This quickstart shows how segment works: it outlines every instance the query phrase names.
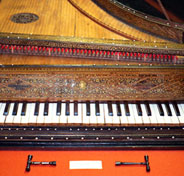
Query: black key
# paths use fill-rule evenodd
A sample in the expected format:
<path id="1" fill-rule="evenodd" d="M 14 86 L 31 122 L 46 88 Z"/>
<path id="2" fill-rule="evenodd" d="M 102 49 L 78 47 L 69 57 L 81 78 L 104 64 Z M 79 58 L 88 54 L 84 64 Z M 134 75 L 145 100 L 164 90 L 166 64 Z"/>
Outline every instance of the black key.
<path id="1" fill-rule="evenodd" d="M 61 115 L 61 102 L 57 102 L 57 104 L 56 115 L 59 116 Z"/>
<path id="2" fill-rule="evenodd" d="M 38 102 L 36 102 L 35 106 L 34 115 L 37 116 L 39 115 L 39 109 L 40 103 Z"/>
<path id="3" fill-rule="evenodd" d="M 125 109 L 125 114 L 126 116 L 130 116 L 130 112 L 129 107 L 127 102 L 124 103 Z"/>
<path id="4" fill-rule="evenodd" d="M 12 115 L 16 116 L 17 115 L 18 107 L 18 102 L 15 102 L 14 105 Z"/>
<path id="5" fill-rule="evenodd" d="M 78 116 L 78 102 L 74 102 L 74 116 Z"/>
<path id="6" fill-rule="evenodd" d="M 172 116 L 172 113 L 170 108 L 169 103 L 166 102 L 165 105 L 168 116 Z"/>
<path id="7" fill-rule="evenodd" d="M 116 102 L 117 112 L 117 116 L 122 116 L 120 104 L 120 102 Z"/>
<path id="8" fill-rule="evenodd" d="M 95 105 L 96 116 L 100 116 L 100 108 L 98 100 L 97 102 L 96 100 Z"/>
<path id="9" fill-rule="evenodd" d="M 48 113 L 49 106 L 49 103 L 47 101 L 44 105 L 44 114 L 42 115 L 47 116 L 48 116 L 49 111 Z"/>
<path id="10" fill-rule="evenodd" d="M 172 104 L 174 108 L 175 112 L 177 116 L 181 116 L 178 106 L 176 102 L 172 102 Z"/>
<path id="11" fill-rule="evenodd" d="M 26 114 L 27 103 L 25 102 L 23 102 L 21 113 L 21 116 L 25 116 Z"/>
<path id="12" fill-rule="evenodd" d="M 158 102 L 157 105 L 160 116 L 164 116 L 164 112 L 160 102 Z"/>
<path id="13" fill-rule="evenodd" d="M 86 116 L 90 116 L 91 112 L 90 114 L 90 102 L 88 100 L 86 103 Z"/>
<path id="14" fill-rule="evenodd" d="M 138 116 L 142 116 L 142 111 L 141 107 L 140 102 L 138 102 L 136 103 L 136 107 L 138 115 Z"/>
<path id="15" fill-rule="evenodd" d="M 108 108 L 108 112 L 109 116 L 113 116 L 112 103 L 110 100 L 108 103 L 107 101 Z"/>
<path id="16" fill-rule="evenodd" d="M 147 116 L 151 116 L 152 115 L 150 107 L 148 102 L 145 102 L 145 106 L 147 114 Z"/>
<path id="17" fill-rule="evenodd" d="M 66 104 L 65 115 L 68 116 L 70 115 L 70 111 L 69 102 L 66 102 Z"/>
<path id="18" fill-rule="evenodd" d="M 9 114 L 10 104 L 10 102 L 7 102 L 5 106 L 4 112 L 3 115 L 6 116 Z"/>

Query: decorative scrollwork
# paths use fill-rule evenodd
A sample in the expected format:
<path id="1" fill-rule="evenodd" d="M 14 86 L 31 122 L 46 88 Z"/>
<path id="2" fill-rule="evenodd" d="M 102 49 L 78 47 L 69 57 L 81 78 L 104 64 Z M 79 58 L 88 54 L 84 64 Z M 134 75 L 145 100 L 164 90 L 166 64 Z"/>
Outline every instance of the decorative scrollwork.
<path id="1" fill-rule="evenodd" d="M 11 21 L 17 23 L 29 23 L 37 21 L 39 18 L 36 14 L 30 13 L 19 13 L 17 14 L 16 14 L 12 16 L 11 17 Z"/>

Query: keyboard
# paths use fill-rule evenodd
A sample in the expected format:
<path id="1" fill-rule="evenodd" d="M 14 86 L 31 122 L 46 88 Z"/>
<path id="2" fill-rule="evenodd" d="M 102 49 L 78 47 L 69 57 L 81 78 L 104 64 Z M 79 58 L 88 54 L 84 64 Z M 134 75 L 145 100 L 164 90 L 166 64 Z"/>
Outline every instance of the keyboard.
<path id="1" fill-rule="evenodd" d="M 130 149 L 141 148 L 155 149 L 159 148 L 168 149 L 183 149 L 184 145 L 184 103 L 175 101 L 169 102 L 134 102 L 122 101 L 92 102 L 88 101 L 84 102 L 72 102 L 68 101 L 64 102 L 61 101 L 57 102 L 0 102 L 0 148 L 7 149 L 11 149 L 17 147 L 20 149 L 31 149 L 35 148 L 42 149 L 46 148 L 57 149 L 83 149 L 81 148 L 100 149 L 122 149 L 126 148 Z"/>
<path id="2" fill-rule="evenodd" d="M 98 102 L 100 101 L 92 102 L 87 101 L 85 102 L 76 102 L 78 101 L 71 102 L 68 101 L 64 102 L 36 102 L 32 103 L 26 102 L 0 102 L 0 125 L 6 126 L 10 125 L 33 125 L 37 126 L 48 125 L 62 125 L 71 124 L 86 125 L 90 124 L 95 125 L 115 125 L 119 126 L 134 125 L 181 125 L 184 123 L 184 103 L 172 102 L 157 102 L 153 103 L 147 102 L 141 102 L 131 103 L 126 101 L 122 102 L 118 101 L 118 102 L 111 101 L 105 102 Z"/>

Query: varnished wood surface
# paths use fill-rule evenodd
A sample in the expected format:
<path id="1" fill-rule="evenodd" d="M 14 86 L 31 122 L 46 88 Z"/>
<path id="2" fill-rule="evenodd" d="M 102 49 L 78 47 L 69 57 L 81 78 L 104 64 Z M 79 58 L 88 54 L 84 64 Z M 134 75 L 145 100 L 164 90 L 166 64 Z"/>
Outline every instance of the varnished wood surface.
<path id="1" fill-rule="evenodd" d="M 150 41 L 156 41 L 163 42 L 164 40 L 158 38 L 145 33 L 138 30 L 118 20 L 112 16 L 107 13 L 90 0 L 86 1 L 87 0 L 70 0 L 70 2 L 67 0 L 45 0 L 41 1 L 33 0 L 27 0 L 23 1 L 15 0 L 9 0 L 5 1 L 2 1 L 0 5 L 1 16 L 0 17 L 0 32 L 7 33 L 16 33 L 36 35 L 43 35 L 66 36 L 74 37 L 97 38 L 118 39 L 125 40 L 132 39 Z M 18 13 L 33 13 L 39 16 L 38 20 L 34 22 L 25 24 L 21 24 L 15 23 L 10 20 L 11 16 Z"/>
<path id="2" fill-rule="evenodd" d="M 31 65 L 40 65 L 40 67 L 44 65 L 53 65 L 57 66 L 64 65 L 68 66 L 77 65 L 84 65 L 82 66 L 89 65 L 110 65 L 114 65 L 118 64 L 120 65 L 124 65 L 126 64 L 119 61 L 98 60 L 89 59 L 71 58 L 50 57 L 42 56 L 32 56 L 14 55 L 0 55 L 0 65 Z M 131 63 L 134 65 L 139 65 L 136 63 Z M 127 64 L 131 64 L 129 63 L 127 62 Z"/>
<path id="3" fill-rule="evenodd" d="M 161 42 L 165 41 L 161 39 L 150 35 L 132 27 L 115 18 L 102 9 L 93 2 L 89 0 L 90 1 L 82 0 L 69 0 L 77 9 L 86 15 L 91 19 L 105 27 L 123 36 L 125 36 L 130 39 L 150 41 L 159 41 Z"/>
<path id="4" fill-rule="evenodd" d="M 183 100 L 184 95 L 183 84 L 183 67 L 172 66 L 172 67 L 162 66 L 161 64 L 155 65 L 147 64 L 143 64 L 114 61 L 102 61 L 77 58 L 41 57 L 35 56 L 0 55 L 0 100 L 26 100 L 30 101 L 43 100 L 41 101 L 49 100 L 53 101 L 60 100 L 145 100 Z M 32 36 L 64 36 L 74 38 L 85 38 L 98 39 L 114 39 L 114 41 L 129 40 L 121 34 L 119 36 L 116 31 L 112 32 L 112 26 L 118 27 L 117 19 L 109 16 L 90 1 L 79 0 L 78 3 L 87 7 L 89 2 L 91 8 L 95 9 L 93 15 L 98 18 L 103 17 L 105 22 L 110 21 L 108 29 L 103 25 L 89 17 L 90 9 L 85 9 L 88 14 L 81 13 L 80 10 L 75 7 L 66 0 L 44 0 L 40 1 L 34 0 L 8 0 L 0 2 L 0 33 L 17 33 Z M 26 13 L 34 13 L 39 16 L 39 20 L 35 22 L 26 24 L 17 24 L 10 21 L 12 15 L 18 13 Z M 139 37 L 140 39 L 145 37 L 145 40 L 151 41 L 157 45 L 153 38 L 143 33 L 138 36 L 139 31 L 128 27 L 126 33 L 132 34 Z M 111 40 L 110 43 L 106 43 L 107 46 L 114 46 Z M 16 41 L 20 44 L 20 37 Z M 74 68 L 70 66 L 79 66 Z M 101 65 L 102 68 L 96 67 Z M 89 68 L 83 66 L 91 66 Z M 73 87 L 73 80 L 75 84 Z M 118 23 L 122 25 L 123 23 Z M 7 40 L 9 40 L 7 35 Z"/>
<path id="5" fill-rule="evenodd" d="M 131 66 L 134 66 L 139 68 L 144 67 L 150 68 L 154 67 L 167 68 L 183 68 L 184 66 L 183 64 L 176 65 L 170 64 L 154 63 L 146 63 L 123 61 L 125 62 L 114 60 L 101 60 L 85 58 L 68 58 L 62 57 L 37 56 L 33 56 L 15 55 L 0 55 L 0 66 L 12 66 L 16 65 L 25 66 L 31 66 L 36 65 L 41 67 L 44 66 L 79 66 L 83 67 L 84 66 L 92 66 L 97 67 L 95 66 L 103 67 L 112 66 L 116 67 L 120 66 L 124 66 L 128 68 Z"/>
<path id="6" fill-rule="evenodd" d="M 53 42 L 54 47 L 55 46 L 60 43 L 64 47 L 68 47 L 67 42 L 73 42 L 79 44 L 73 47 L 81 48 L 81 43 L 88 47 L 94 44 L 97 46 L 95 49 L 101 48 L 100 44 L 103 43 L 104 47 L 109 47 L 113 50 L 117 50 L 116 44 L 119 45 L 120 51 L 123 50 L 124 45 L 129 48 L 132 52 L 145 52 L 149 47 L 153 47 L 153 50 L 158 49 L 164 50 L 162 54 L 168 54 L 168 49 L 175 49 L 174 53 L 169 52 L 175 55 L 177 50 L 181 50 L 184 46 L 169 42 L 167 42 L 131 27 L 115 18 L 96 5 L 92 0 L 87 1 L 81 0 L 78 1 L 74 0 L 55 0 L 51 2 L 51 0 L 45 0 L 41 1 L 31 0 L 20 1 L 16 0 L 8 0 L 6 1 L 2 1 L 0 5 L 0 11 L 3 13 L 0 17 L 0 42 L 3 44 L 20 44 L 24 45 L 49 46 Z M 39 19 L 35 22 L 23 24 L 12 22 L 10 19 L 13 15 L 19 13 L 33 13 L 38 15 Z M 143 51 L 131 50 L 132 46 L 145 50 Z M 139 43 L 127 39 L 129 38 L 144 41 Z M 179 51 L 178 56 L 183 54 Z M 146 51 L 152 53 L 155 51 L 149 51 Z M 66 42 L 66 44 L 62 43 Z"/>
<path id="7" fill-rule="evenodd" d="M 184 28 L 182 25 L 175 23 L 171 23 L 166 20 L 165 21 L 160 19 L 161 18 L 156 18 L 146 14 L 140 12 L 130 8 L 120 3 L 117 3 L 113 1 L 107 0 L 92 0 L 95 2 L 101 7 L 103 8 L 109 13 L 113 16 L 115 16 L 119 19 L 137 28 L 139 28 L 139 30 L 147 31 L 150 35 L 155 35 L 162 38 L 173 41 L 181 43 L 183 43 L 183 36 Z M 142 40 L 144 40 L 144 36 L 141 36 Z M 72 1 L 76 1 L 74 0 L 69 0 Z"/>
<path id="8" fill-rule="evenodd" d="M 7 101 L 12 100 L 17 101 L 52 101 L 69 100 L 86 101 L 88 100 L 93 101 L 97 100 L 102 101 L 106 101 L 110 100 L 114 101 L 119 100 L 136 101 L 134 100 L 142 101 L 147 100 L 151 101 L 166 100 L 184 100 L 184 89 L 183 85 L 184 77 L 184 69 L 172 67 L 171 68 L 131 66 L 119 67 L 121 66 L 113 67 L 102 66 L 101 68 L 93 65 L 86 67 L 78 65 L 75 67 L 71 67 L 72 65 L 67 66 L 67 65 L 56 67 L 53 65 L 46 66 L 40 65 L 18 66 L 14 65 L 4 66 L 4 65 L 0 67 L 0 101 Z"/>
<path id="9" fill-rule="evenodd" d="M 48 35 L 67 36 L 81 37 L 98 38 L 112 38 L 126 40 L 126 38 L 110 31 L 101 26 L 82 14 L 66 0 L 44 0 L 40 1 L 34 0 L 26 0 L 22 1 L 18 0 L 7 0 L 0 3 L 0 13 L 1 11 L 0 20 L 0 32 L 28 34 Z M 32 23 L 22 24 L 15 23 L 10 20 L 11 16 L 18 13 L 33 13 L 39 15 L 39 20 Z"/>

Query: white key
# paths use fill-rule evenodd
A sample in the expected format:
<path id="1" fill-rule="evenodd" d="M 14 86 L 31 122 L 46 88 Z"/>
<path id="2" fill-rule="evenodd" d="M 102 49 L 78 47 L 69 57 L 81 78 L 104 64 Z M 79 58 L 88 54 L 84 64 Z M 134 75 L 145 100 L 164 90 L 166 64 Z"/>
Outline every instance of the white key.
<path id="1" fill-rule="evenodd" d="M 6 117 L 7 116 L 3 115 L 6 104 L 7 103 L 0 103 L 0 124 L 4 124 Z"/>
<path id="2" fill-rule="evenodd" d="M 92 124 L 97 124 L 97 118 L 95 110 L 95 103 L 90 103 L 90 112 L 89 123 Z"/>
<path id="3" fill-rule="evenodd" d="M 180 116 L 178 116 L 180 123 L 180 124 L 184 124 L 184 105 L 182 104 L 178 104 L 178 107 L 180 112 Z"/>
<path id="4" fill-rule="evenodd" d="M 90 122 L 90 116 L 87 116 L 86 112 L 87 113 L 86 105 L 84 102 L 82 105 L 82 117 L 83 115 L 82 119 L 82 123 L 85 124 L 89 124 Z"/>
<path id="5" fill-rule="evenodd" d="M 28 124 L 29 120 L 29 116 L 31 109 L 31 103 L 27 103 L 26 106 L 26 108 L 25 115 L 22 115 L 21 118 L 21 124 L 25 124 L 24 125 Z"/>
<path id="6" fill-rule="evenodd" d="M 154 113 L 157 119 L 158 124 L 164 124 L 165 123 L 164 116 L 160 116 L 159 110 L 157 105 L 155 104 L 153 104 Z M 165 115 L 165 114 L 164 113 L 164 115 Z"/>
<path id="7" fill-rule="evenodd" d="M 134 115 L 133 106 L 133 104 L 128 104 L 130 113 L 130 116 L 127 116 L 128 120 L 128 123 L 131 124 L 135 124 L 136 123 Z"/>
<path id="8" fill-rule="evenodd" d="M 150 119 L 148 115 L 147 116 L 147 112 L 146 109 L 145 104 L 141 104 L 142 114 L 142 118 L 143 124 L 150 124 Z"/>
<path id="9" fill-rule="evenodd" d="M 150 117 L 149 115 L 149 117 L 151 124 L 158 124 L 157 117 L 157 115 L 155 111 L 155 108 L 157 108 L 157 105 L 155 104 L 148 104 L 150 105 L 151 115 Z"/>
<path id="10" fill-rule="evenodd" d="M 44 124 L 45 120 L 44 111 L 44 103 L 40 103 L 39 110 L 39 114 L 37 118 L 37 125 L 39 125 Z"/>
<path id="11" fill-rule="evenodd" d="M 96 116 L 97 120 L 97 123 L 100 124 L 105 124 L 104 110 L 104 105 L 101 103 L 99 103 L 99 107 L 100 115 Z"/>
<path id="12" fill-rule="evenodd" d="M 172 116 L 168 116 L 165 104 L 161 104 L 162 107 L 164 112 L 164 116 L 163 117 L 166 124 L 172 124 Z"/>
<path id="13" fill-rule="evenodd" d="M 75 119 L 76 123 L 82 123 L 82 103 L 78 103 L 78 115 L 75 116 Z"/>
<path id="14" fill-rule="evenodd" d="M 77 124 L 78 123 L 82 123 L 82 103 L 78 103 L 78 114 L 79 115 L 75 116 Z"/>
<path id="15" fill-rule="evenodd" d="M 70 103 L 70 116 L 68 118 L 68 123 L 82 123 L 82 116 L 81 118 L 82 112 L 82 107 L 81 103 L 78 103 L 78 115 L 75 115 L 74 112 L 74 103 Z"/>
<path id="16" fill-rule="evenodd" d="M 113 115 L 113 119 L 112 123 L 115 124 L 120 124 L 120 116 L 117 115 L 117 105 L 116 104 L 112 104 Z"/>
<path id="17" fill-rule="evenodd" d="M 179 120 L 175 112 L 174 108 L 172 104 L 169 104 L 171 111 L 172 115 L 171 120 L 172 120 L 172 124 L 179 124 Z"/>
<path id="18" fill-rule="evenodd" d="M 120 121 L 122 125 L 127 125 L 128 123 L 128 116 L 126 116 L 125 107 L 125 105 L 124 104 L 120 104 L 121 112 L 122 113 L 120 117 Z"/>
<path id="19" fill-rule="evenodd" d="M 66 103 L 61 103 L 61 114 L 59 118 L 59 122 L 60 124 L 65 123 L 69 122 L 68 121 L 68 116 L 66 116 L 66 111 L 65 113 L 66 109 Z"/>
<path id="20" fill-rule="evenodd" d="M 137 110 L 136 104 L 132 104 L 132 108 L 135 120 L 135 124 L 143 124 L 142 116 L 139 116 Z"/>
<path id="21" fill-rule="evenodd" d="M 21 122 L 21 115 L 22 105 L 24 104 L 20 103 L 18 105 L 17 115 L 14 116 L 14 118 L 13 123 L 16 124 L 20 124 Z"/>
<path id="22" fill-rule="evenodd" d="M 75 119 L 74 118 L 74 103 L 69 103 L 70 116 L 69 114 L 68 119 L 68 123 L 74 123 Z"/>
<path id="23" fill-rule="evenodd" d="M 50 103 L 51 107 L 50 106 L 49 116 L 51 116 L 52 122 L 50 123 L 54 124 L 58 124 L 60 119 L 59 117 L 61 116 L 56 115 L 57 103 Z"/>
<path id="24" fill-rule="evenodd" d="M 10 103 L 10 106 L 8 115 L 6 117 L 5 124 L 12 124 L 14 119 L 14 116 L 12 115 L 14 104 L 15 103 Z"/>
<path id="25" fill-rule="evenodd" d="M 104 104 L 104 108 L 105 122 L 107 124 L 112 124 L 113 122 L 113 117 L 114 113 L 111 117 L 111 115 L 109 115 L 108 104 L 106 103 Z"/>
<path id="26" fill-rule="evenodd" d="M 48 103 L 48 115 L 45 115 L 44 118 L 44 123 L 46 124 L 50 124 L 54 121 L 52 120 L 53 116 L 57 113 L 53 114 L 53 103 Z"/>
<path id="27" fill-rule="evenodd" d="M 96 124 L 97 122 L 97 117 L 95 113 L 96 112 L 95 107 L 95 103 L 90 103 L 90 115 L 87 115 L 87 109 L 86 104 L 85 102 L 82 106 L 83 113 L 81 114 L 83 114 L 82 123 L 85 124 Z"/>
<path id="28" fill-rule="evenodd" d="M 1 107 L 3 103 L 0 103 L 0 110 L 1 108 Z"/>
<path id="29" fill-rule="evenodd" d="M 30 103 L 27 108 L 27 110 L 26 114 L 28 114 L 25 116 L 28 116 L 28 124 L 36 124 L 37 122 L 37 120 L 38 116 L 34 115 L 35 107 L 36 103 Z M 30 112 L 29 110 L 30 108 Z"/>
<path id="30" fill-rule="evenodd" d="M 183 112 L 184 112 L 184 103 L 180 103 L 182 104 L 179 104 Z"/>

